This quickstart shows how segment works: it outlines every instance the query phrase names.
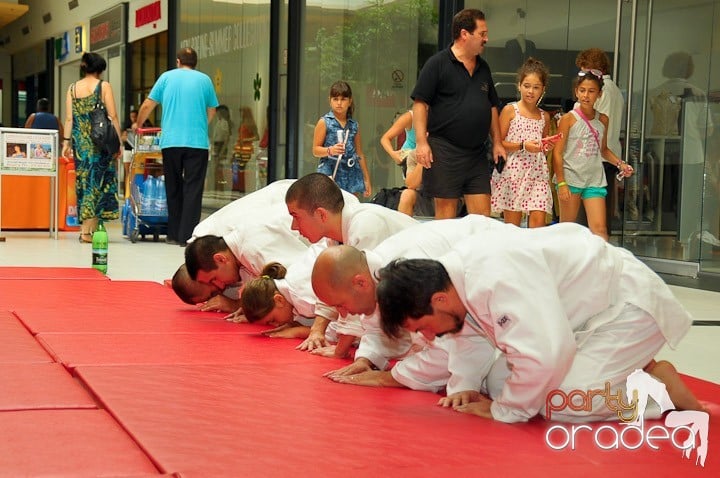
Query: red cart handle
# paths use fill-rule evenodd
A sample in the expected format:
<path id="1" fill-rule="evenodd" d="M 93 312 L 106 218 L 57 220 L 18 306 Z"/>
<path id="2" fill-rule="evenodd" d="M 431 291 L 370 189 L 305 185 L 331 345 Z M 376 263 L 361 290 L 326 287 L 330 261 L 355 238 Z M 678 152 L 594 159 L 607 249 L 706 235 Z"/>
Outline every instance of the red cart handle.
<path id="1" fill-rule="evenodd" d="M 143 135 L 144 134 L 159 133 L 161 132 L 161 128 L 151 127 L 146 127 L 142 128 L 137 128 L 136 130 L 137 134 Z"/>

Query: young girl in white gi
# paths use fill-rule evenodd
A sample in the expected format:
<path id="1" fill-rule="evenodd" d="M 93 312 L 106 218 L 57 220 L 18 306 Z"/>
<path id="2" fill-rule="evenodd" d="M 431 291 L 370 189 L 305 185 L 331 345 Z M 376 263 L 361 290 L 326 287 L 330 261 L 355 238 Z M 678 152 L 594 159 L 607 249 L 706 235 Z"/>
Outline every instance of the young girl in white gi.
<path id="1" fill-rule="evenodd" d="M 310 333 L 315 317 L 322 317 L 334 322 L 338 317 L 337 311 L 320 303 L 312 290 L 307 267 L 292 267 L 288 277 L 288 270 L 280 263 L 274 262 L 264 266 L 261 276 L 248 282 L 242 290 L 240 301 L 242 310 L 248 322 L 276 327 L 263 333 L 268 336 L 280 338 L 307 338 Z M 325 347 L 312 352 L 327 356 L 344 357 L 348 355 L 351 346 L 355 340 L 355 336 L 336 333 L 332 324 L 325 329 L 326 341 L 336 343 L 335 347 Z M 310 251 L 306 257 L 314 259 L 319 251 L 325 249 L 314 245 L 315 251 Z M 314 260 L 307 263 L 311 268 Z"/>
<path id="2" fill-rule="evenodd" d="M 354 194 L 362 193 L 366 197 L 370 197 L 372 191 L 369 173 L 364 155 L 362 151 L 359 127 L 357 121 L 352 118 L 354 108 L 351 89 L 348 83 L 341 81 L 337 81 L 330 87 L 329 101 L 332 110 L 320 118 L 315 127 L 313 141 L 313 156 L 321 158 L 318 166 L 317 171 L 333 178 L 339 187 Z"/>
<path id="3" fill-rule="evenodd" d="M 529 58 L 518 71 L 517 86 L 522 100 L 506 105 L 503 109 L 499 119 L 501 135 L 504 139 L 502 143 L 508 155 L 506 166 L 500 175 L 496 171 L 491 179 L 492 191 L 491 204 L 494 212 L 502 212 L 504 221 L 519 226 L 524 212 L 528 215 L 528 227 L 543 227 L 546 223 L 546 214 L 552 214 L 552 198 L 549 181 L 549 174 L 545 152 L 553 146 L 554 142 L 548 138 L 550 125 L 549 115 L 538 107 L 546 88 L 550 73 L 543 63 L 533 58 Z"/>
<path id="4" fill-rule="evenodd" d="M 603 72 L 593 70 L 580 70 L 576 81 L 575 94 L 580 106 L 563 116 L 560 120 L 558 130 L 563 136 L 559 140 L 554 151 L 553 160 L 558 196 L 561 222 L 572 222 L 576 220 L 581 200 L 585 209 L 590 230 L 595 234 L 608 239 L 606 220 L 606 181 L 602 163 L 603 159 L 616 166 L 624 177 L 630 177 L 633 173 L 633 168 L 615 155 L 607 146 L 608 117 L 596 111 L 594 105 L 600 96 L 603 85 Z"/>

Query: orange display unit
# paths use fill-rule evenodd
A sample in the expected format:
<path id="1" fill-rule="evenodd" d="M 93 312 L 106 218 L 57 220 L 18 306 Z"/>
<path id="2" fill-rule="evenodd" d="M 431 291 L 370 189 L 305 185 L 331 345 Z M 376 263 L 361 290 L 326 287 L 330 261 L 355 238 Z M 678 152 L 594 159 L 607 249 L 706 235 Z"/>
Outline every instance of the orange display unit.
<path id="1" fill-rule="evenodd" d="M 1 217 L 1 230 L 24 229 L 50 230 L 51 221 L 50 209 L 51 181 L 50 177 L 3 175 L 0 179 L 2 183 L 1 190 L 3 195 L 0 199 L 2 208 Z"/>
<path id="2" fill-rule="evenodd" d="M 80 230 L 77 212 L 77 199 L 75 187 L 76 172 L 74 165 L 74 159 L 62 157 L 59 159 L 58 182 L 58 229 L 64 231 L 75 231 Z"/>
<path id="3" fill-rule="evenodd" d="M 2 208 L 0 230 L 49 230 L 51 226 L 50 201 L 51 191 L 51 178 L 42 176 L 25 176 L 3 175 L 0 180 L 2 180 L 0 204 Z M 78 230 L 75 188 L 75 177 L 74 160 L 60 157 L 58 167 L 58 229 L 66 231 Z"/>

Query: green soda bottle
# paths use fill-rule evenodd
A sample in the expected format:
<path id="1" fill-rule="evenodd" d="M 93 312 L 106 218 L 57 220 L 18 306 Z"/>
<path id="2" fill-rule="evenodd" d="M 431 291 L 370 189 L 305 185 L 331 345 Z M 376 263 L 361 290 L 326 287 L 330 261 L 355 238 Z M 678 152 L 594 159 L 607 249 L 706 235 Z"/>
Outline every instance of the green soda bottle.
<path id="1" fill-rule="evenodd" d="M 108 237 L 107 232 L 102 221 L 99 222 L 97 230 L 93 233 L 92 240 L 92 267 L 105 274 L 107 273 L 108 259 Z"/>

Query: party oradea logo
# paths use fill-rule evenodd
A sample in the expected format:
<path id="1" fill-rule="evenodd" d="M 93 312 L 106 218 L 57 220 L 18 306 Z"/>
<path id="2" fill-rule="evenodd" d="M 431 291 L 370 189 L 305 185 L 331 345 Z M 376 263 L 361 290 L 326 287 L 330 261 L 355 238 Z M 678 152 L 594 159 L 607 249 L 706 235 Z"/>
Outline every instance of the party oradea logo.
<path id="1" fill-rule="evenodd" d="M 645 446 L 657 451 L 661 442 L 669 442 L 682 453 L 683 457 L 690 459 L 694 449 L 696 454 L 695 464 L 704 467 L 708 451 L 709 413 L 702 411 L 676 411 L 664 384 L 642 370 L 635 370 L 626 379 L 626 396 L 619 390 L 615 393 L 611 392 L 610 383 L 606 381 L 605 388 L 585 391 L 575 390 L 568 393 L 560 390 L 552 390 L 546 397 L 546 418 L 551 421 L 553 412 L 558 412 L 568 408 L 574 411 L 592 411 L 593 397 L 604 397 L 604 405 L 616 413 L 622 426 L 600 425 L 591 426 L 586 424 L 572 425 L 558 424 L 551 427 L 545 432 L 545 443 L 554 450 L 574 449 L 582 440 L 592 440 L 595 446 L 604 450 L 635 450 Z M 672 410 L 665 417 L 664 424 L 646 427 L 643 417 L 649 396 L 660 406 L 661 412 Z"/>

